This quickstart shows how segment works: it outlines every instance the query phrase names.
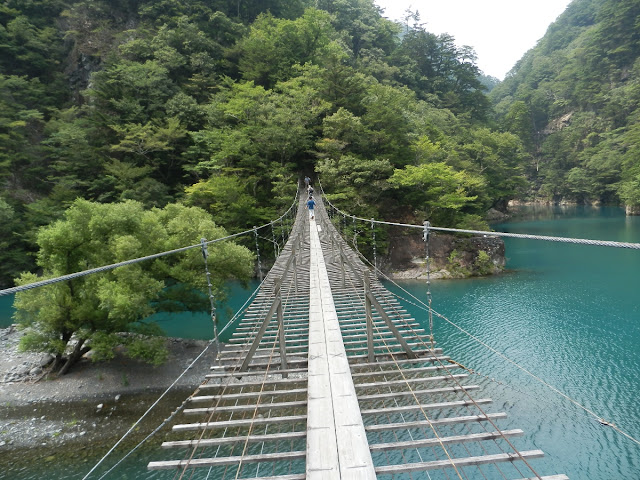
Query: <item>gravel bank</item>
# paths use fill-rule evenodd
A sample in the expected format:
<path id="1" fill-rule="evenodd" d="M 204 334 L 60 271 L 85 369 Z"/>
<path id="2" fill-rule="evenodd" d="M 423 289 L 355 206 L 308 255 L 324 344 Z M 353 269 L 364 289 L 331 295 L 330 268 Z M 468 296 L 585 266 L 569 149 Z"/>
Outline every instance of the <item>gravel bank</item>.
<path id="1" fill-rule="evenodd" d="M 64 377 L 49 379 L 46 374 L 47 358 L 41 354 L 19 353 L 17 347 L 21 334 L 13 327 L 0 330 L 0 432 L 0 449 L 65 446 L 77 442 L 83 443 L 101 441 L 120 436 L 183 371 L 206 346 L 207 341 L 167 339 L 170 355 L 166 364 L 156 367 L 119 355 L 109 362 L 95 363 L 85 358 Z M 162 417 L 175 408 L 203 381 L 215 358 L 213 345 L 178 383 L 156 415 L 156 425 L 162 421 Z"/>

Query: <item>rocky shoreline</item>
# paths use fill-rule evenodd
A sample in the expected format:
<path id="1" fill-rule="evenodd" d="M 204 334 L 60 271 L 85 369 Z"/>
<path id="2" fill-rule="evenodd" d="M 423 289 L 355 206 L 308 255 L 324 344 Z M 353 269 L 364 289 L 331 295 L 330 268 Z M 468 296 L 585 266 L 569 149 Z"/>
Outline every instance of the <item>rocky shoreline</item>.
<path id="1" fill-rule="evenodd" d="M 0 449 L 30 449 L 36 447 L 47 450 L 76 443 L 105 442 L 123 434 L 159 396 L 192 362 L 202 351 L 208 342 L 196 340 L 167 339 L 170 354 L 169 359 L 164 365 L 156 367 L 128 358 L 119 352 L 112 361 L 97 363 L 85 359 L 65 376 L 54 378 L 47 378 L 46 366 L 48 359 L 44 354 L 20 353 L 17 348 L 21 333 L 12 327 L 0 331 Z M 203 356 L 180 380 L 154 416 L 155 426 L 201 384 L 216 358 L 213 345 Z"/>

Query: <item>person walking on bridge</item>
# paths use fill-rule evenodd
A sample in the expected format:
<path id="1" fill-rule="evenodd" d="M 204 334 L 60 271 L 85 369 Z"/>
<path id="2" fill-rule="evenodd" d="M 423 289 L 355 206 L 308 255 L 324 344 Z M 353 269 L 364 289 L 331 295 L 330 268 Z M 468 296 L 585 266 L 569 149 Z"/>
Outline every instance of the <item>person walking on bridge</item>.
<path id="1" fill-rule="evenodd" d="M 307 204 L 309 211 L 310 219 L 314 219 L 315 218 L 314 213 L 315 202 L 312 196 L 310 194 L 308 201 L 307 200 Z"/>

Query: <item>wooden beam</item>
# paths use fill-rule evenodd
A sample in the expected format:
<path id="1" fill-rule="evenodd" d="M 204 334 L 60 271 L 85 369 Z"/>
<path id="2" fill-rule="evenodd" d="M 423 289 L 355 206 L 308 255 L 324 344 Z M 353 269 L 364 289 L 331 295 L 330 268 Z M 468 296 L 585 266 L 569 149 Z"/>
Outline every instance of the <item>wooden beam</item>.
<path id="1" fill-rule="evenodd" d="M 409 359 L 382 361 L 375 362 L 371 363 L 366 362 L 360 363 L 353 363 L 350 365 L 352 369 L 357 368 L 379 368 L 385 366 L 391 366 L 412 364 L 430 362 L 432 363 L 436 361 L 446 361 L 451 357 L 447 356 L 435 356 L 421 358 Z"/>
<path id="2" fill-rule="evenodd" d="M 354 378 L 365 377 L 383 376 L 387 375 L 389 376 L 419 373 L 441 371 L 439 370 L 444 370 L 460 368 L 459 364 L 454 364 L 446 363 L 448 364 L 425 367 L 420 367 L 390 370 L 373 371 L 353 373 L 352 375 Z"/>
<path id="3" fill-rule="evenodd" d="M 530 477 L 519 479 L 516 480 L 569 480 L 569 477 L 563 474 L 558 474 L 560 475 L 556 475 L 537 477 Z"/>
<path id="4" fill-rule="evenodd" d="M 417 410 L 430 409 L 456 408 L 468 406 L 473 406 L 476 404 L 485 404 L 492 403 L 492 399 L 480 399 L 476 400 L 466 400 L 450 402 L 445 402 L 426 404 L 415 404 L 404 406 L 391 407 L 375 409 L 361 410 L 362 415 L 372 415 L 392 413 L 403 413 Z"/>
<path id="5" fill-rule="evenodd" d="M 464 423 L 480 422 L 490 420 L 503 419 L 507 417 L 506 413 L 497 413 L 484 415 L 464 416 L 430 420 L 405 422 L 366 426 L 365 429 L 368 432 L 375 432 L 391 430 L 428 427 L 431 425 L 437 426 L 442 425 L 448 425 Z"/>
<path id="6" fill-rule="evenodd" d="M 205 375 L 205 378 L 222 378 L 230 376 L 237 377 L 240 375 L 243 377 L 255 375 L 255 376 L 274 375 L 279 375 L 283 373 L 302 373 L 307 372 L 307 368 L 296 368 L 294 369 L 289 369 L 285 370 L 279 369 L 273 369 L 268 371 L 264 370 L 248 370 L 247 372 L 231 371 L 233 370 L 226 371 L 219 373 L 209 374 Z M 211 369 L 215 369 L 215 366 L 212 366 Z"/>
<path id="7" fill-rule="evenodd" d="M 229 383 L 212 384 L 212 383 L 199 385 L 199 389 L 206 390 L 217 388 L 238 388 L 250 386 L 256 386 L 280 384 L 286 384 L 307 383 L 307 378 L 288 378 L 286 379 L 273 379 L 250 381 L 240 381 Z"/>
<path id="8" fill-rule="evenodd" d="M 414 358 L 415 355 L 403 337 L 399 332 L 396 326 L 385 311 L 378 301 L 372 293 L 368 292 L 367 296 L 370 300 L 373 305 L 384 320 L 387 326 L 395 335 L 397 340 L 405 351 L 409 358 Z"/>
<path id="9" fill-rule="evenodd" d="M 219 399 L 228 400 L 233 400 L 246 399 L 256 397 L 271 397 L 303 394 L 307 394 L 307 388 L 300 388 L 302 389 L 278 390 L 266 390 L 258 392 L 246 392 L 229 394 L 219 395 L 210 395 L 194 396 L 189 398 L 190 402 L 198 403 L 211 402 Z"/>
<path id="10" fill-rule="evenodd" d="M 462 392 L 468 390 L 475 390 L 481 388 L 477 385 L 470 385 L 468 386 L 460 386 L 446 387 L 433 389 L 419 390 L 396 392 L 391 392 L 368 395 L 362 395 L 358 396 L 359 401 L 376 400 L 388 398 L 394 398 L 402 396 L 425 395 L 430 395 L 442 393 Z"/>
<path id="11" fill-rule="evenodd" d="M 256 405 L 245 405 L 223 406 L 218 406 L 206 408 L 199 408 L 185 409 L 182 413 L 189 415 L 200 415 L 208 413 L 216 413 L 237 412 L 252 411 L 256 410 L 260 411 L 264 410 L 288 408 L 303 407 L 307 405 L 307 400 L 302 401 L 269 403 L 263 403 Z"/>
<path id="12" fill-rule="evenodd" d="M 417 378 L 409 378 L 400 380 L 396 380 L 355 384 L 356 389 L 361 388 L 367 388 L 384 386 L 399 385 L 404 385 L 414 383 L 418 383 L 442 381 L 452 381 L 456 379 L 468 377 L 468 374 L 454 374 L 456 375 L 438 376 L 427 377 Z"/>
<path id="13" fill-rule="evenodd" d="M 261 435 L 237 436 L 229 437 L 211 438 L 196 440 L 173 441 L 163 442 L 162 445 L 163 448 L 199 448 L 221 446 L 241 442 L 256 443 L 298 440 L 306 438 L 306 431 L 301 431 L 297 432 L 289 432 Z"/>
<path id="14" fill-rule="evenodd" d="M 186 460 L 157 461 L 148 463 L 148 470 L 177 469 L 199 467 L 210 467 L 232 465 L 240 463 L 251 463 L 284 460 L 291 460 L 305 458 L 307 452 L 301 451 L 295 451 L 293 452 L 285 452 L 256 455 L 233 456 L 216 458 L 202 458 Z"/>
<path id="15" fill-rule="evenodd" d="M 424 439 L 418 439 L 409 441 L 373 444 L 369 445 L 372 452 L 405 449 L 413 449 L 431 447 L 436 447 L 442 444 L 464 443 L 469 442 L 492 440 L 496 440 L 505 437 L 510 437 L 521 436 L 525 433 L 519 429 L 500 431 L 463 435 Z"/>
<path id="16" fill-rule="evenodd" d="M 523 451 L 518 454 L 514 453 L 508 453 L 460 458 L 454 458 L 450 460 L 438 460 L 434 461 L 413 463 L 376 467 L 376 474 L 385 475 L 446 468 L 455 466 L 460 467 L 517 461 L 523 458 L 527 460 L 544 457 L 544 453 L 540 450 L 533 450 L 531 451 Z"/>
<path id="17" fill-rule="evenodd" d="M 299 423 L 306 422 L 307 415 L 295 415 L 293 416 L 288 416 L 265 418 L 257 418 L 233 420 L 217 422 L 212 422 L 174 425 L 172 429 L 174 431 L 187 431 L 223 428 L 245 427 L 259 425 L 263 425 L 287 423 Z"/>

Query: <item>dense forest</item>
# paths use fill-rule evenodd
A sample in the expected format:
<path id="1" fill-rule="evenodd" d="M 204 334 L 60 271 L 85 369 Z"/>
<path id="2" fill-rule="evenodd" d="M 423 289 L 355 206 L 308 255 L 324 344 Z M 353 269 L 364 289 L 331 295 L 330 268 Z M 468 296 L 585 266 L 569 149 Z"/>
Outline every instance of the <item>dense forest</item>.
<path id="1" fill-rule="evenodd" d="M 525 168 L 530 185 L 527 199 L 555 202 L 626 204 L 628 214 L 638 214 L 640 202 L 640 70 L 640 0 L 574 0 L 534 48 L 521 59 L 503 82 L 490 93 L 499 124 L 504 130 L 518 135 L 525 146 L 530 159 Z"/>
<path id="2" fill-rule="evenodd" d="M 205 233 L 209 241 L 271 221 L 292 202 L 301 176 L 310 175 L 338 206 L 359 216 L 483 230 L 488 209 L 505 210 L 509 200 L 623 204 L 630 214 L 640 214 L 640 60 L 640 0 L 575 0 L 501 83 L 480 73 L 472 47 L 458 46 L 450 35 L 429 33 L 417 12 L 408 11 L 402 23 L 388 20 L 370 0 L 7 0 L 0 4 L 0 286 L 23 284 L 196 243 Z M 143 320 L 155 311 L 207 310 L 207 283 L 218 298 L 228 278 L 247 279 L 254 273 L 255 255 L 240 242 L 211 244 L 207 281 L 200 271 L 203 256 L 197 250 L 17 294 L 16 317 L 27 330 L 21 347 L 55 354 L 55 370 L 64 373 L 90 349 L 96 359 L 112 357 L 115 346 L 125 343 L 131 355 L 159 364 L 166 354 L 156 326 Z"/>
<path id="3" fill-rule="evenodd" d="M 104 205 L 134 200 L 146 210 L 178 204 L 205 209 L 216 223 L 232 233 L 271 220 L 293 198 L 300 175 L 319 177 L 338 205 L 361 215 L 409 219 L 450 226 L 482 226 L 484 212 L 527 190 L 522 166 L 532 163 L 517 133 L 492 128 L 492 109 L 484 87 L 492 82 L 479 73 L 472 48 L 456 46 L 452 36 L 429 34 L 417 13 L 408 12 L 404 22 L 391 22 L 371 0 L 235 0 L 6 0 L 0 7 L 0 282 L 8 286 L 20 271 L 34 271 L 39 229 L 61 219 L 80 199 Z"/>

